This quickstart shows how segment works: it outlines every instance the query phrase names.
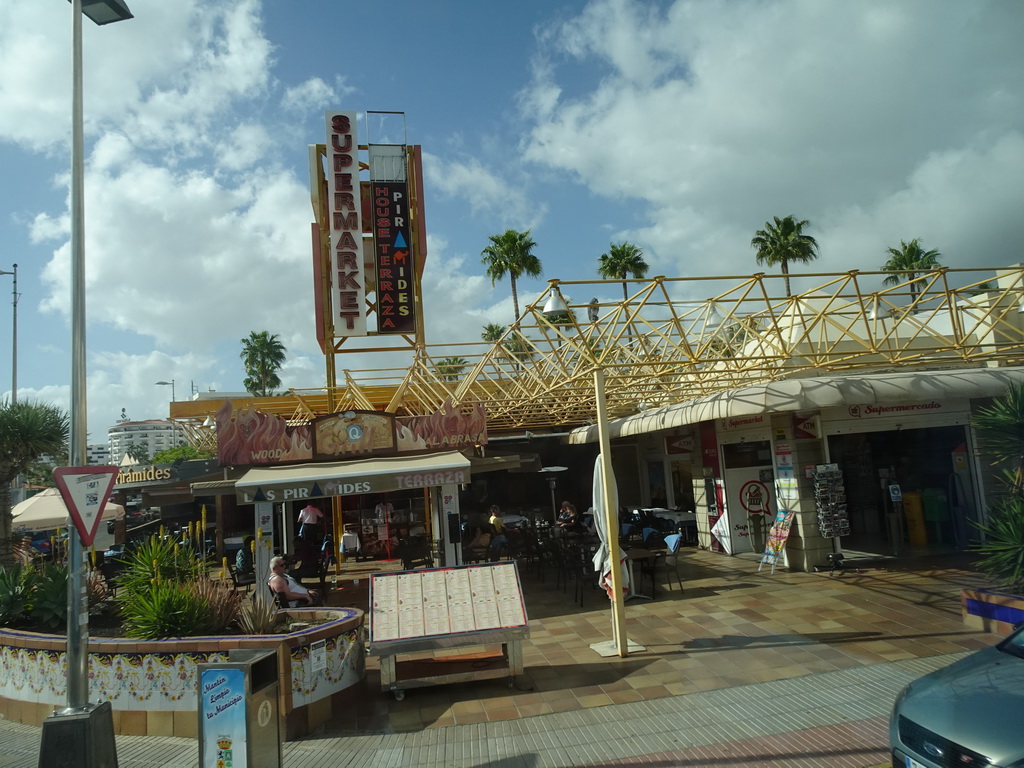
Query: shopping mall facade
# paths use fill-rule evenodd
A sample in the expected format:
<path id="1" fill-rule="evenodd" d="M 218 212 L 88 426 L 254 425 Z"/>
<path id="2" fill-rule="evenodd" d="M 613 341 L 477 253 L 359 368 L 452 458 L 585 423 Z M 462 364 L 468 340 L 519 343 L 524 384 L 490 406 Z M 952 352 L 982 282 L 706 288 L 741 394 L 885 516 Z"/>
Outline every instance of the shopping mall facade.
<path id="1" fill-rule="evenodd" d="M 327 386 L 270 398 L 172 403 L 170 416 L 196 445 L 220 449 L 223 477 L 191 490 L 215 500 L 218 512 L 241 507 L 256 524 L 314 494 L 332 506 L 339 524 L 346 509 L 385 510 L 393 502 L 359 493 L 417 475 L 407 507 L 437 549 L 454 552 L 452 522 L 469 506 L 544 507 L 549 488 L 587 507 L 598 445 L 607 444 L 619 506 L 694 511 L 700 545 L 726 553 L 759 552 L 778 512 L 792 512 L 783 563 L 805 571 L 840 550 L 911 554 L 965 547 L 978 535 L 973 523 L 984 520 L 992 482 L 971 430 L 971 414 L 1024 377 L 1024 266 L 935 270 L 897 275 L 853 270 L 834 274 L 666 277 L 624 280 L 552 280 L 498 340 L 434 343 L 426 326 L 421 282 L 427 255 L 419 146 L 359 145 L 354 111 L 326 114 L 327 143 L 310 147 L 314 303 L 317 338 L 324 353 Z M 224 412 L 270 419 L 281 446 L 225 456 L 225 439 L 242 428 Z M 350 421 L 381 413 L 396 432 L 372 446 L 364 426 Z M 435 454 L 438 474 L 409 474 Z M 420 433 L 400 430 L 417 418 L 436 425 Z M 286 486 L 292 498 L 262 494 L 262 481 L 275 493 Z M 457 422 L 469 419 L 475 428 L 460 433 Z M 347 444 L 337 425 L 359 438 Z M 449 471 L 463 472 L 457 481 L 443 482 Z M 382 365 L 365 365 L 376 354 Z"/>

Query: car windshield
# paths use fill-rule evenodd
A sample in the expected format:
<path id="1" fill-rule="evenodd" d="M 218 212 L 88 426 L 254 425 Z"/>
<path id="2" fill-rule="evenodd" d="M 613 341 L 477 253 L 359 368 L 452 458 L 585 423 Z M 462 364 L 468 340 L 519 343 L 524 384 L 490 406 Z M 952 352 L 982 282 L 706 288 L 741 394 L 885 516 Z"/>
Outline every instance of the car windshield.
<path id="1" fill-rule="evenodd" d="M 998 645 L 1001 650 L 1024 659 L 1024 626 L 1022 628 Z"/>

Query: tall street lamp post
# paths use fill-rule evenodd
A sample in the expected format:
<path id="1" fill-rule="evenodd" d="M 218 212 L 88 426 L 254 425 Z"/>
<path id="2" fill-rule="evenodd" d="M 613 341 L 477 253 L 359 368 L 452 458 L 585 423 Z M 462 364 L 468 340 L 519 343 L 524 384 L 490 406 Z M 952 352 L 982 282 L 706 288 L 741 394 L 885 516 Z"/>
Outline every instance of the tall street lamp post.
<path id="1" fill-rule="evenodd" d="M 170 386 L 172 394 L 172 402 L 176 402 L 175 391 L 175 383 L 173 379 L 170 381 L 159 381 L 155 382 L 155 385 L 166 386 Z"/>
<path id="2" fill-rule="evenodd" d="M 13 271 L 8 272 L 0 269 L 0 275 L 13 275 L 12 300 L 13 313 L 12 328 L 12 385 L 11 404 L 17 403 L 17 308 L 19 296 L 17 290 L 17 264 L 13 264 Z"/>
<path id="3" fill-rule="evenodd" d="M 117 765 L 112 715 L 109 703 L 93 707 L 88 703 L 88 613 L 84 604 L 85 578 L 84 547 L 78 532 L 73 527 L 69 534 L 68 620 L 67 645 L 67 708 L 57 712 L 43 723 L 40 764 L 97 768 Z M 84 467 L 87 462 L 85 335 L 86 325 L 85 305 L 83 99 L 82 86 L 82 13 L 86 14 L 97 26 L 134 18 L 124 0 L 69 0 L 72 6 L 72 91 L 71 198 L 71 315 L 72 340 L 69 455 L 70 467 Z M 68 754 L 69 743 L 88 744 L 92 747 Z"/>

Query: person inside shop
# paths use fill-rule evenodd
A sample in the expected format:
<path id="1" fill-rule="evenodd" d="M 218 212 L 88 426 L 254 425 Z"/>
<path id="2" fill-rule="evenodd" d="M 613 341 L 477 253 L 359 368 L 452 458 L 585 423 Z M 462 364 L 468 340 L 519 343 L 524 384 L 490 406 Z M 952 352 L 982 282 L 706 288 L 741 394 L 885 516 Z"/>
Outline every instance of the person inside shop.
<path id="1" fill-rule="evenodd" d="M 311 503 L 309 503 L 298 513 L 298 521 L 300 524 L 299 536 L 310 540 L 314 540 L 320 536 L 321 522 L 324 516 L 323 512 Z"/>
<path id="2" fill-rule="evenodd" d="M 556 525 L 564 532 L 568 534 L 580 534 L 586 532 L 575 506 L 567 500 L 563 501 L 558 515 L 556 519 Z"/>
<path id="3" fill-rule="evenodd" d="M 236 555 L 235 563 L 237 572 L 239 576 L 252 576 L 254 573 L 253 548 L 254 544 L 254 537 L 250 536 L 246 536 L 243 540 L 242 544 Z"/>
<path id="4" fill-rule="evenodd" d="M 290 566 L 293 577 L 299 581 L 309 578 L 319 578 L 321 559 L 322 554 L 309 539 L 299 535 L 294 540 L 293 551 L 290 558 Z"/>
<path id="5" fill-rule="evenodd" d="M 508 540 L 506 534 L 506 526 L 500 515 L 500 508 L 496 505 L 490 506 L 490 516 L 488 521 L 493 537 L 490 544 L 491 548 L 496 554 L 501 555 L 508 546 Z"/>
<path id="6" fill-rule="evenodd" d="M 272 592 L 276 595 L 283 594 L 287 600 L 289 607 L 299 607 L 303 605 L 322 605 L 322 599 L 316 590 L 304 587 L 293 577 L 287 573 L 287 564 L 285 558 L 280 556 L 274 556 L 270 562 L 270 576 L 267 583 Z"/>

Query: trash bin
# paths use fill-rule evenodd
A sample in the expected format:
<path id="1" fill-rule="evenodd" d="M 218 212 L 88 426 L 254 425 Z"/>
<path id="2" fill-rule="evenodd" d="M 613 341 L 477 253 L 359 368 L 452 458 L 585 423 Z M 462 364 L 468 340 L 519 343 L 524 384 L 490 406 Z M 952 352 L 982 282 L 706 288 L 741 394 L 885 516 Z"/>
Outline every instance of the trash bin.
<path id="1" fill-rule="evenodd" d="M 199 732 L 199 768 L 282 768 L 282 744 L 278 700 L 279 688 L 277 654 L 274 650 L 231 650 L 226 662 L 197 664 Z"/>

